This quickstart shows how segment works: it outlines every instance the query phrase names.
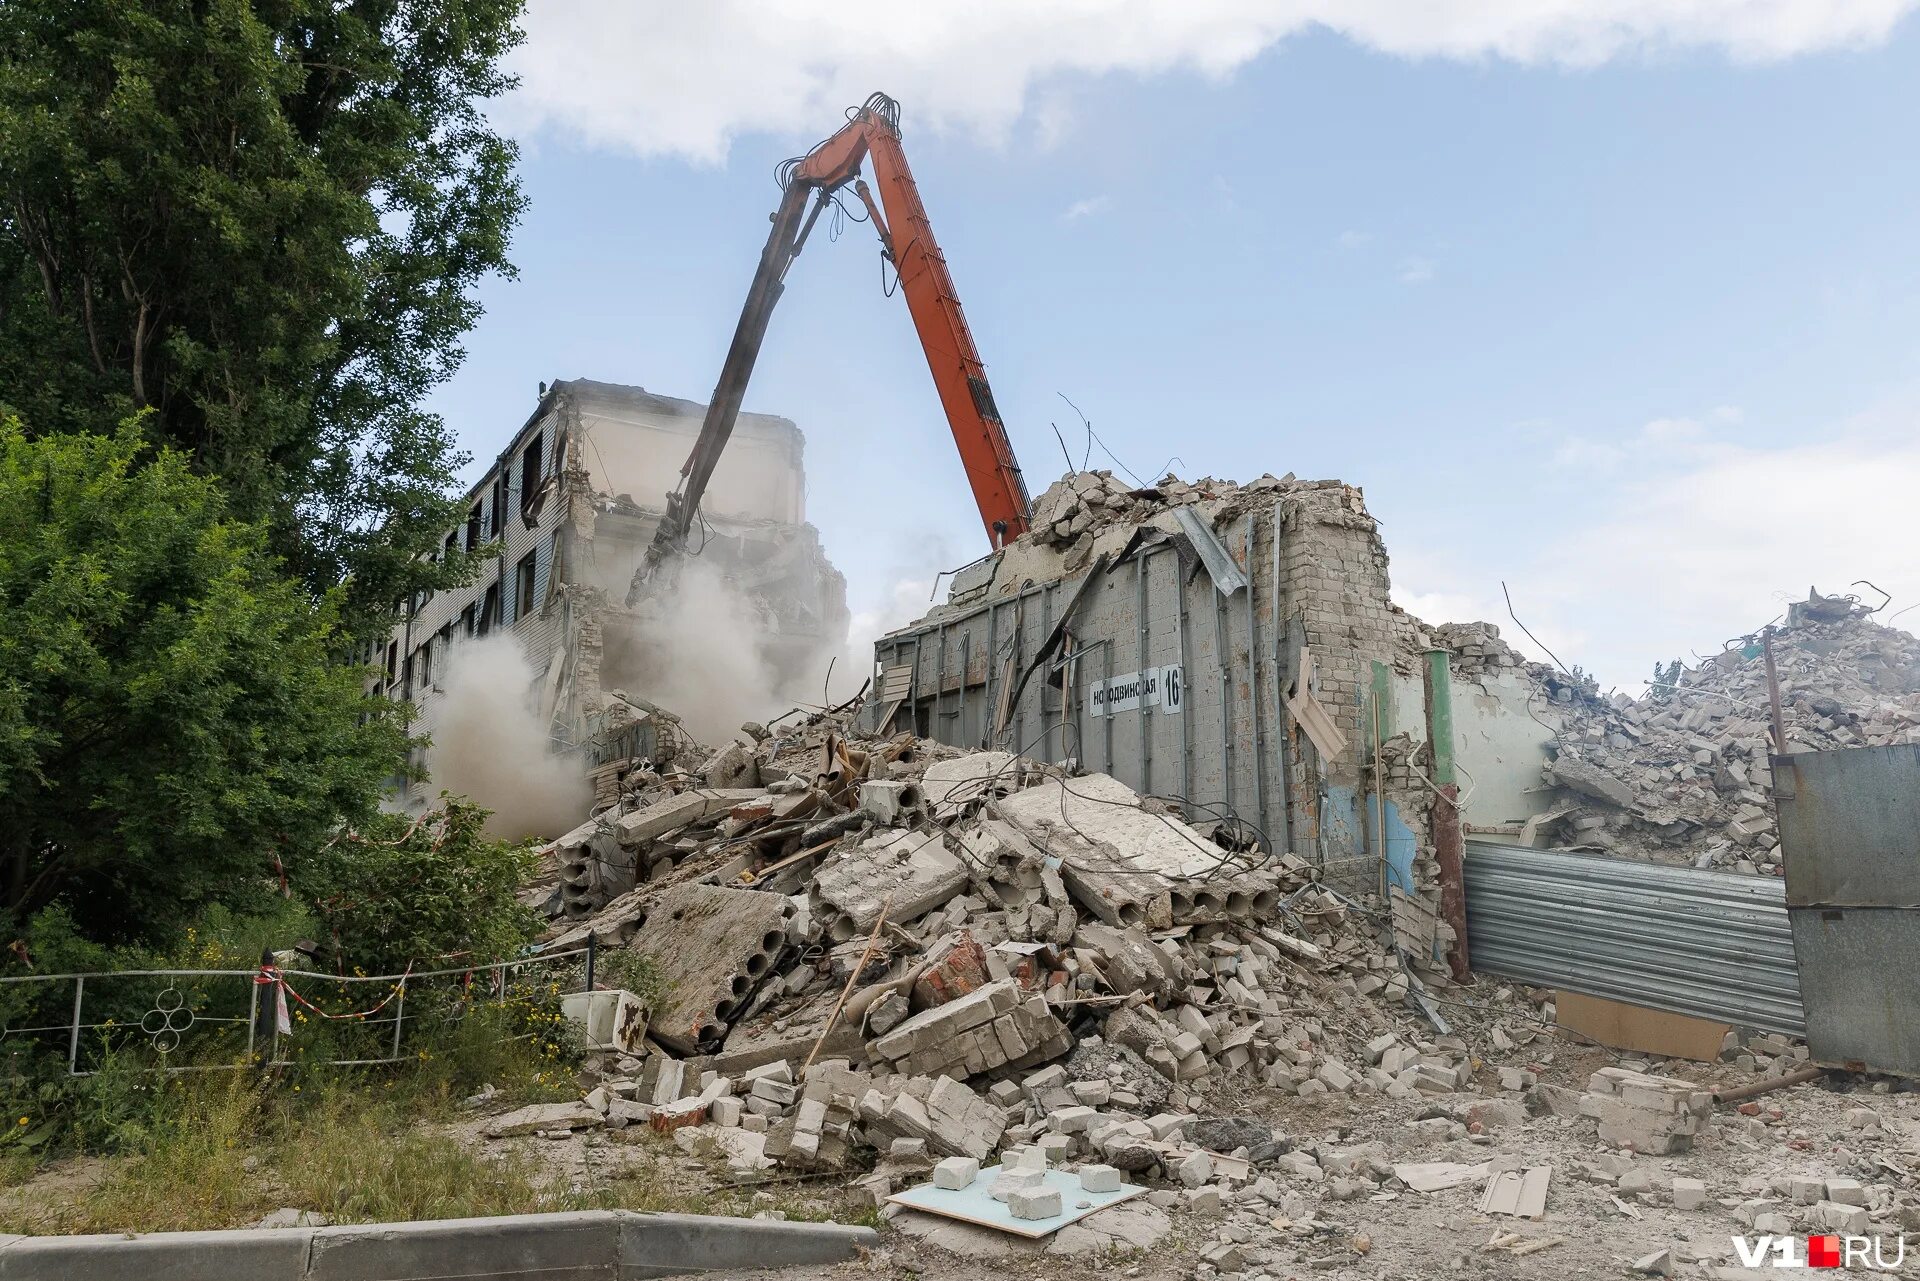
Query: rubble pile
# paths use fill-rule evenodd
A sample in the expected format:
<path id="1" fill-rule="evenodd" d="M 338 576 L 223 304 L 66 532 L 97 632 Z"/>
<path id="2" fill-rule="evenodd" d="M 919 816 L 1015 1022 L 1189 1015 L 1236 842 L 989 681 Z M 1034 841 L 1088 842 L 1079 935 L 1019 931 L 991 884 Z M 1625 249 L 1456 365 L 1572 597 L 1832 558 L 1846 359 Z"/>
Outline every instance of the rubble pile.
<path id="1" fill-rule="evenodd" d="M 822 716 L 786 733 L 751 725 L 692 772 L 668 767 L 547 849 L 559 881 L 548 902 L 552 948 L 597 939 L 650 957 L 665 989 L 653 1003 L 645 1058 L 619 1056 L 586 1104 L 604 1126 L 646 1125 L 738 1169 L 849 1170 L 877 1200 L 947 1157 L 985 1161 L 997 1152 L 1036 1152 L 1049 1161 L 1091 1162 L 1198 1188 L 1277 1153 L 1271 1130 L 1202 1116 L 1204 1097 L 1235 1082 L 1307 1097 L 1349 1092 L 1409 1100 L 1461 1090 L 1472 1072 L 1464 1040 L 1436 1033 L 1405 1003 L 1439 975 L 1401 959 L 1377 910 L 1327 890 L 1298 859 L 1228 847 L 1105 774 L 1076 776 L 1003 752 L 958 752 L 903 735 L 883 742 L 848 739 L 837 717 Z"/>
<path id="2" fill-rule="evenodd" d="M 1338 481 L 1300 482 L 1290 473 L 1283 478 L 1265 474 L 1245 484 L 1208 477 L 1189 482 L 1169 473 L 1153 486 L 1133 487 L 1106 470 L 1076 471 L 1051 484 L 1033 504 L 1030 530 L 1021 539 L 1060 549 L 1091 548 L 1093 536 L 1112 527 L 1143 525 L 1160 511 L 1217 499 L 1225 499 L 1228 513 L 1235 509 L 1235 499 L 1251 500 L 1297 489 L 1343 487 Z"/>
<path id="3" fill-rule="evenodd" d="M 1760 642 L 1750 637 L 1692 668 L 1677 667 L 1637 700 L 1617 693 L 1607 700 L 1512 652 L 1490 624 L 1438 628 L 1459 664 L 1523 667 L 1540 693 L 1540 714 L 1560 713 L 1562 722 L 1544 772 L 1555 802 L 1522 836 L 1533 843 L 1597 850 L 1656 861 L 1779 875 L 1781 857 L 1771 801 L 1769 689 Z M 1874 621 L 1864 609 L 1817 596 L 1796 606 L 1772 642 L 1789 753 L 1920 741 L 1920 638 Z"/>

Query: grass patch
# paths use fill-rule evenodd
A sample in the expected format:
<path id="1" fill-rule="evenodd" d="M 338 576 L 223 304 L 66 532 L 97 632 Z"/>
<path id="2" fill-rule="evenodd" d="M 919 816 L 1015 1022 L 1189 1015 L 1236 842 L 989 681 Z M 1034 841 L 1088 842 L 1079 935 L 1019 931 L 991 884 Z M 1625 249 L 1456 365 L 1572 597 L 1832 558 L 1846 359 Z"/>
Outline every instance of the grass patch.
<path id="1" fill-rule="evenodd" d="M 455 1114 L 433 1107 L 429 1096 L 364 1080 L 301 1089 L 298 1099 L 272 1089 L 267 1079 L 238 1074 L 200 1075 L 180 1087 L 179 1110 L 154 1129 L 144 1151 L 121 1159 L 92 1187 L 36 1197 L 30 1185 L 0 1197 L 0 1233 L 119 1233 L 241 1227 L 284 1205 L 319 1212 L 338 1222 L 374 1222 L 607 1208 L 746 1214 L 757 1208 L 748 1189 L 707 1189 L 668 1146 L 647 1137 L 637 1163 L 630 1144 L 609 1145 L 605 1172 L 575 1183 L 547 1177 L 530 1146 L 490 1158 L 464 1145 L 441 1126 Z M 818 1208 L 774 1202 L 792 1217 L 815 1217 Z"/>

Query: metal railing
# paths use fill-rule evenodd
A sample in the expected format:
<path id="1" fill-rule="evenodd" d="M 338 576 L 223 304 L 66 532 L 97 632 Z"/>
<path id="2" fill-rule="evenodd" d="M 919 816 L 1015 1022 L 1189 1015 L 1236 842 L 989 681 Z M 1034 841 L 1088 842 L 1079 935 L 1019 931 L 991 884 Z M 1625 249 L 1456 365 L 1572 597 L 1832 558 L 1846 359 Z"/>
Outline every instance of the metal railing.
<path id="1" fill-rule="evenodd" d="M 91 1076 L 109 1054 L 132 1052 L 148 1059 L 151 1069 L 177 1072 L 305 1063 L 344 1066 L 392 1064 L 435 1042 L 480 1004 L 505 1006 L 514 999 L 558 995 L 569 970 L 583 964 L 591 986 L 594 947 L 588 946 L 470 966 L 379 975 L 342 975 L 278 969 L 152 969 L 0 977 L 0 1056 L 64 1051 L 69 1076 Z M 47 1010 L 66 1009 L 66 1018 L 48 1022 Z M 53 995 L 62 986 L 71 988 L 71 1003 Z"/>

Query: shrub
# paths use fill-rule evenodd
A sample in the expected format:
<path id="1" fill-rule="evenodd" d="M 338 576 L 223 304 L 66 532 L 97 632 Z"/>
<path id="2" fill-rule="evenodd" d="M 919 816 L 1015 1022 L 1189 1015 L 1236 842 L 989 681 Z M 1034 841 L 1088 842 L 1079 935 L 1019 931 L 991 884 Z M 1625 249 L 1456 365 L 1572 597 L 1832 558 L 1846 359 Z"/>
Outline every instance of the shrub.
<path id="1" fill-rule="evenodd" d="M 486 963 L 512 957 L 534 938 L 539 926 L 538 917 L 517 895 L 533 871 L 531 847 L 487 838 L 482 830 L 487 811 L 462 798 L 442 794 L 442 807 L 416 819 L 384 813 L 338 836 L 296 872 L 296 880 L 311 903 L 337 967 L 375 973 L 399 973 L 410 964 L 422 969 Z"/>

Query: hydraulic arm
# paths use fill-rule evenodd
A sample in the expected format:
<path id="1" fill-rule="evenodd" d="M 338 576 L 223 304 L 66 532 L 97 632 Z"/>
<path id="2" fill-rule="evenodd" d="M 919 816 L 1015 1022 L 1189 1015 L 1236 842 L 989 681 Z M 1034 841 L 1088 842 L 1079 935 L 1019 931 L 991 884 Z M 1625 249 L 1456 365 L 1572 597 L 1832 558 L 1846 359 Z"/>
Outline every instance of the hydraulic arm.
<path id="1" fill-rule="evenodd" d="M 737 421 L 744 394 L 787 274 L 825 208 L 851 182 L 880 238 L 884 255 L 894 266 L 987 533 L 995 549 L 1028 529 L 1029 497 L 946 264 L 901 146 L 898 102 L 878 92 L 851 113 L 847 124 L 804 156 L 781 166 L 782 197 L 698 439 L 628 596 L 631 605 L 661 564 L 684 544 L 713 471 Z M 862 162 L 871 159 L 879 200 L 859 176 Z"/>

